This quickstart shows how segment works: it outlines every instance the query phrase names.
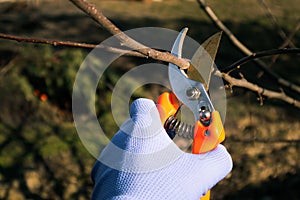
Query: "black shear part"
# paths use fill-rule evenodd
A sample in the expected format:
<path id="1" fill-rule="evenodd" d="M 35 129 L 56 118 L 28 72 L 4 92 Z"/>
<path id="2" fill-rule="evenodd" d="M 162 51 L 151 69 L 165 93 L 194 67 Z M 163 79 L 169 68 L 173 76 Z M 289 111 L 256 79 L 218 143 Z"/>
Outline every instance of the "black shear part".
<path id="1" fill-rule="evenodd" d="M 194 126 L 183 122 L 178 119 L 173 115 L 169 117 L 164 124 L 164 127 L 167 133 L 171 139 L 175 139 L 173 138 L 177 135 L 185 138 L 192 139 L 193 139 L 194 135 Z"/>

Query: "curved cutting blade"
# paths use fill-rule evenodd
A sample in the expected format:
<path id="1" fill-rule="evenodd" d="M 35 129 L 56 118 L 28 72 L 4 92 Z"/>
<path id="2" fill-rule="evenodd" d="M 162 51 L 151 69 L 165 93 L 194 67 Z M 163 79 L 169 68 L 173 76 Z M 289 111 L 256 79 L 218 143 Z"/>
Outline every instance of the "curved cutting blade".
<path id="1" fill-rule="evenodd" d="M 186 93 L 187 88 L 193 87 L 197 82 L 193 81 L 186 77 L 186 75 L 175 65 L 171 63 L 169 65 L 169 69 L 168 71 L 170 84 L 173 92 L 179 100 L 180 101 L 186 105 L 194 114 L 194 115 L 196 119 L 198 115 L 199 105 L 198 101 L 191 101 L 187 98 Z M 171 53 L 177 57 L 181 59 L 183 41 L 186 35 L 187 29 L 187 27 L 180 32 L 175 41 L 173 45 Z"/>
<path id="2" fill-rule="evenodd" d="M 192 111 L 197 121 L 199 117 L 199 110 L 203 105 L 211 111 L 215 110 L 206 91 L 204 84 L 198 81 L 192 80 L 183 72 L 179 68 L 179 67 L 171 63 L 170 62 L 168 71 L 170 84 L 173 92 L 179 100 L 184 104 Z M 177 57 L 181 58 L 183 42 L 187 31 L 187 27 L 180 32 L 175 41 L 172 48 L 171 53 Z M 191 99 L 187 93 L 191 88 L 196 88 L 200 91 L 200 96 L 195 99 Z M 197 60 L 196 65 L 203 62 Z"/>
<path id="3" fill-rule="evenodd" d="M 170 84 L 173 92 L 182 103 L 184 99 L 182 99 L 183 94 L 185 94 L 185 91 L 182 90 L 186 88 L 186 84 L 188 84 L 188 80 L 187 79 L 177 66 L 171 63 L 169 63 L 169 68 L 168 72 Z M 171 52 L 173 55 L 179 58 L 181 58 L 182 54 L 182 48 L 184 39 L 188 30 L 188 28 L 185 28 L 181 30 L 181 31 L 178 35 L 172 47 Z"/>
<path id="4" fill-rule="evenodd" d="M 171 54 L 172 54 L 177 57 L 180 58 L 182 57 L 182 48 L 184 40 L 185 37 L 188 30 L 188 28 L 183 28 L 177 37 L 173 45 L 171 50 Z"/>

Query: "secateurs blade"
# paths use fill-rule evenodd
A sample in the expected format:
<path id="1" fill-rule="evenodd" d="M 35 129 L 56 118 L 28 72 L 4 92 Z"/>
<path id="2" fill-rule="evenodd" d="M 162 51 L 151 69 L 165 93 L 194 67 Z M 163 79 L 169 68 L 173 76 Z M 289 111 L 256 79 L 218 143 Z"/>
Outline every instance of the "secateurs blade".
<path id="1" fill-rule="evenodd" d="M 221 36 L 221 33 L 217 33 L 203 43 L 203 45 L 198 48 L 190 62 L 190 66 L 186 71 L 182 70 L 177 66 L 171 63 L 168 66 L 170 86 L 171 85 L 172 92 L 166 92 L 160 95 L 158 102 L 162 122 L 170 137 L 174 137 L 175 134 L 179 132 L 186 132 L 191 139 L 193 139 L 193 146 L 192 151 L 197 154 L 207 152 L 213 149 L 226 138 L 219 112 L 215 110 L 208 93 L 211 74 L 213 70 L 214 61 L 218 48 Z M 176 119 L 176 115 L 181 105 L 182 103 L 190 109 L 194 116 L 195 123 L 191 127 L 185 124 Z M 181 58 L 183 42 L 187 32 L 187 28 L 184 28 L 177 37 L 173 45 L 171 52 L 176 57 Z"/>

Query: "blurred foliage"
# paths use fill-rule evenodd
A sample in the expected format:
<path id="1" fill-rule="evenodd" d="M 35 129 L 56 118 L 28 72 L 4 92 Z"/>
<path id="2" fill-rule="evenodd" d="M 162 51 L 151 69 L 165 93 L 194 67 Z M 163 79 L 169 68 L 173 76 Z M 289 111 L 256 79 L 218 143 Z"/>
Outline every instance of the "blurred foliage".
<path id="1" fill-rule="evenodd" d="M 81 193 L 77 195 L 75 190 L 68 194 L 71 190 L 69 181 L 76 179 L 77 187 L 90 184 L 89 173 L 91 162 L 90 155 L 84 148 L 79 140 L 70 115 L 69 108 L 65 105 L 70 105 L 72 87 L 77 70 L 84 55 L 84 51 L 78 50 L 73 51 L 58 49 L 45 45 L 29 46 L 23 49 L 14 59 L 11 69 L 0 78 L 0 95 L 2 108 L 0 114 L 0 128 L 1 132 L 0 155 L 0 164 L 1 174 L 0 179 L 2 183 L 15 184 L 14 180 L 21 180 L 20 184 L 17 188 L 11 187 L 5 193 L 2 189 L 0 193 L 1 198 L 23 198 L 30 199 L 38 196 L 48 198 L 50 194 L 55 199 L 64 197 L 70 199 L 73 194 L 75 199 L 81 196 L 88 198 L 89 194 Z M 35 90 L 48 95 L 49 99 L 45 100 L 41 100 Z M 25 176 L 33 171 L 38 171 L 38 176 L 31 179 Z M 81 168 L 76 172 L 72 163 L 77 163 Z M 61 173 L 57 173 L 57 169 L 62 167 L 67 170 Z M 36 188 L 31 188 L 33 184 L 37 184 Z M 19 194 L 18 190 L 22 190 L 23 194 Z M 63 166 L 69 162 L 70 166 Z M 62 158 L 66 163 L 61 163 Z M 80 170 L 81 175 L 78 175 Z"/>
<path id="2" fill-rule="evenodd" d="M 14 58 L 1 69 L 9 68 L 0 76 L 0 96 L 2 108 L 0 114 L 0 185 L 3 189 L 7 185 L 19 184 L 15 187 L 0 190 L 0 198 L 9 198 L 28 199 L 37 197 L 59 199 L 89 199 L 91 187 L 90 171 L 94 160 L 82 144 L 73 125 L 71 113 L 71 100 L 74 82 L 76 74 L 87 53 L 83 50 L 58 48 L 47 45 L 26 45 L 14 54 Z M 110 138 L 118 129 L 110 112 L 111 92 L 109 88 L 115 84 L 120 76 L 121 70 L 112 69 L 105 73 L 100 82 L 96 92 L 100 94 L 96 99 L 96 104 L 92 101 L 90 106 L 95 106 L 99 119 L 103 122 L 102 127 Z M 27 177 L 27 173 L 38 172 L 38 177 Z M 91 83 L 88 79 L 84 79 L 84 87 L 89 87 Z M 37 184 L 36 188 L 31 188 L 33 184 Z M 44 100 L 40 95 L 47 95 Z M 24 184 L 19 186 L 20 181 Z"/>
<path id="3" fill-rule="evenodd" d="M 41 93 L 45 93 L 49 97 L 51 101 L 60 106 L 61 108 L 70 109 L 70 104 L 73 85 L 75 78 L 77 72 L 81 63 L 84 58 L 85 54 L 83 51 L 78 49 L 70 51 L 71 50 L 61 50 L 63 49 L 55 50 L 51 45 L 27 45 L 27 47 L 21 49 L 22 61 L 21 63 L 18 63 L 18 68 L 23 75 L 26 76 L 30 84 L 34 86 L 34 89 L 39 91 Z"/>
<path id="4" fill-rule="evenodd" d="M 90 173 L 94 159 L 81 143 L 73 124 L 71 109 L 71 100 L 74 80 L 77 72 L 88 51 L 80 49 L 33 44 L 26 44 L 0 40 L 0 100 L 1 104 L 0 121 L 0 199 L 89 199 L 92 188 Z M 281 102 L 265 99 L 265 106 L 259 106 L 256 95 L 242 89 L 233 88 L 233 93 L 228 93 L 228 108 L 226 123 L 227 139 L 224 144 L 232 155 L 235 164 L 232 173 L 212 190 L 213 199 L 299 199 L 299 179 L 300 159 L 298 154 L 300 147 L 299 143 L 279 141 L 298 139 L 300 134 L 299 111 L 292 107 Z M 59 1 L 59 3 L 48 2 L 38 5 L 29 5 L 25 2 L 21 3 L 4 3 L 0 5 L 0 12 L 4 14 L 0 19 L 0 32 L 15 34 L 19 33 L 29 36 L 98 43 L 109 35 L 102 32 L 94 22 L 67 1 Z M 168 1 L 147 3 L 122 1 L 98 1 L 94 3 L 102 8 L 104 13 L 124 30 L 146 26 L 156 26 L 179 30 L 183 27 L 189 27 L 189 36 L 200 42 L 218 31 L 199 8 L 195 1 Z M 254 51 L 276 48 L 283 43 L 263 9 L 259 9 L 256 1 L 241 0 L 237 1 L 224 0 L 222 1 L 207 1 L 229 28 Z M 145 59 L 121 58 L 114 62 L 99 81 L 94 102 L 88 102 L 87 108 L 95 108 L 101 126 L 110 138 L 118 128 L 113 119 L 110 109 L 112 90 L 122 74 L 138 64 L 145 63 Z M 267 3 L 278 18 L 278 22 L 288 34 L 292 31 L 299 17 L 298 0 L 289 0 L 290 3 L 276 0 L 268 0 Z M 299 56 L 280 56 L 272 69 L 286 78 L 298 83 L 300 75 L 298 70 Z M 233 48 L 228 39 L 224 36 L 217 57 L 217 66 L 225 66 L 244 56 L 237 49 Z M 258 84 L 267 83 L 267 87 L 279 89 L 277 85 L 265 75 L 257 77 L 261 70 L 250 64 L 239 71 Z M 155 99 L 164 88 L 156 85 L 147 85 L 136 90 L 132 98 L 145 97 Z M 299 47 L 300 35 L 296 34 L 293 41 Z M 88 77 L 83 81 L 85 87 L 90 87 L 91 83 Z M 260 142 L 261 138 L 267 142 Z"/>

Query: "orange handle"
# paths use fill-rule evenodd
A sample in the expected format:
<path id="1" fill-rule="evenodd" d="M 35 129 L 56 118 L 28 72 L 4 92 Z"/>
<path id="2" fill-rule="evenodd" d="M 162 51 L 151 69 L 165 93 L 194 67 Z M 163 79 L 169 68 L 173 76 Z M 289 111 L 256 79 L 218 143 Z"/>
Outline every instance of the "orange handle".
<path id="1" fill-rule="evenodd" d="M 192 152 L 194 154 L 199 154 L 207 152 L 212 150 L 219 144 L 224 141 L 225 137 L 225 133 L 224 129 L 219 112 L 214 110 L 211 114 L 211 121 L 209 126 L 205 126 L 199 121 L 197 121 L 195 125 L 194 136 Z"/>
<path id="2" fill-rule="evenodd" d="M 210 125 L 209 126 L 205 126 L 199 121 L 196 122 L 194 133 L 194 137 L 193 144 L 192 153 L 195 154 L 199 154 L 207 152 L 212 150 L 220 143 L 224 141 L 225 137 L 225 133 L 223 125 L 218 111 L 213 111 L 212 113 Z M 209 200 L 210 198 L 210 190 L 208 190 L 208 191 L 205 195 L 200 198 L 200 200 Z"/>
<path id="3" fill-rule="evenodd" d="M 158 109 L 162 123 L 164 124 L 165 122 L 168 118 L 176 113 L 180 106 L 180 104 L 177 98 L 174 93 L 168 92 L 164 92 L 159 96 L 158 101 L 157 109 Z"/>
<path id="4" fill-rule="evenodd" d="M 207 152 L 212 150 L 220 143 L 224 141 L 225 137 L 225 133 L 221 119 L 218 111 L 213 111 L 212 113 L 210 125 L 205 127 L 200 121 L 197 121 L 195 125 L 193 145 L 192 152 L 194 154 L 199 154 Z M 168 118 L 169 117 L 175 114 L 180 106 L 180 104 L 174 93 L 165 92 L 159 96 L 158 101 L 158 106 L 157 106 L 160 116 L 163 125 Z M 201 200 L 210 200 L 210 189 L 206 194 L 199 199 Z"/>

